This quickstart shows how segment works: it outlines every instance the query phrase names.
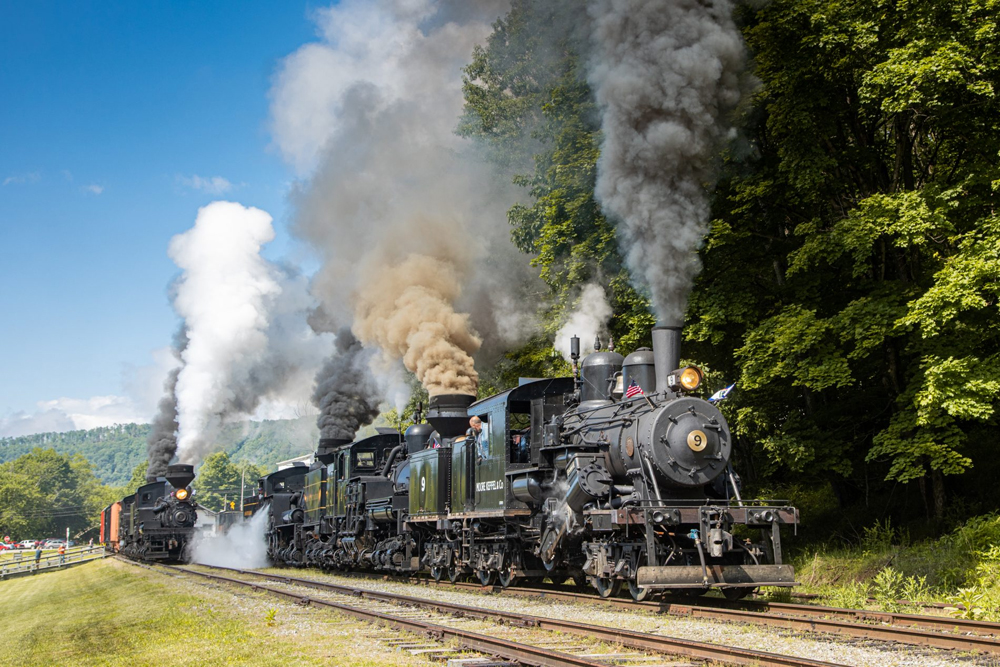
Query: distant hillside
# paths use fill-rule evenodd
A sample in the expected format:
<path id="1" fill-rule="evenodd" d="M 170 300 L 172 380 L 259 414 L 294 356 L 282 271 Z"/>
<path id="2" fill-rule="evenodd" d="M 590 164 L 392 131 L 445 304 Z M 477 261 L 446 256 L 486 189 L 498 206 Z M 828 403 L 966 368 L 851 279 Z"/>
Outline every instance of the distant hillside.
<path id="1" fill-rule="evenodd" d="M 80 453 L 93 464 L 97 475 L 104 483 L 115 486 L 123 486 L 129 481 L 133 468 L 145 459 L 149 424 L 124 424 L 107 427 L 61 433 L 46 433 L 10 438 L 0 438 L 0 463 L 15 459 L 39 447 L 70 455 Z M 228 425 L 220 436 L 218 449 L 228 451 L 234 460 L 245 460 L 268 467 L 279 461 L 299 456 L 314 451 L 318 436 L 314 417 L 304 417 L 299 419 L 236 423 Z"/>

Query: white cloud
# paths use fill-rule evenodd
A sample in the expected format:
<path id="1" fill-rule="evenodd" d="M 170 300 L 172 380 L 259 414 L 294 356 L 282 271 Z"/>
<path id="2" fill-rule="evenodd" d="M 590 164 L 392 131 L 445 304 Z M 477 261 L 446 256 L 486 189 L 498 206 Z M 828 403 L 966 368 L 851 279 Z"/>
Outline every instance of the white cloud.
<path id="1" fill-rule="evenodd" d="M 24 184 L 29 183 L 37 183 L 41 178 L 40 172 L 31 172 L 29 173 L 9 176 L 4 179 L 2 183 L 3 186 Z"/>
<path id="2" fill-rule="evenodd" d="M 103 186 L 95 184 L 91 184 L 84 187 L 83 190 L 92 194 L 97 195 L 102 194 L 105 188 Z"/>
<path id="3" fill-rule="evenodd" d="M 198 175 L 193 175 L 189 177 L 183 176 L 177 176 L 178 183 L 189 188 L 214 195 L 220 195 L 233 190 L 235 186 L 227 179 L 221 176 L 207 177 L 202 177 Z"/>
<path id="4" fill-rule="evenodd" d="M 138 413 L 132 400 L 127 397 L 110 395 L 83 399 L 61 398 L 37 403 L 38 411 L 32 414 L 20 412 L 0 420 L 0 437 L 12 437 L 44 432 L 63 432 L 73 430 L 82 430 L 122 423 L 148 422 L 147 417 Z"/>
<path id="5" fill-rule="evenodd" d="M 0 437 L 12 437 L 48 432 L 61 432 L 107 426 L 117 423 L 145 423 L 150 421 L 157 408 L 157 404 L 163 393 L 163 385 L 167 373 L 177 363 L 168 347 L 152 351 L 150 364 L 139 366 L 126 365 L 123 369 L 122 375 L 123 395 L 107 395 L 81 399 L 73 398 L 61 398 L 38 402 L 33 413 L 22 411 L 0 418 Z"/>

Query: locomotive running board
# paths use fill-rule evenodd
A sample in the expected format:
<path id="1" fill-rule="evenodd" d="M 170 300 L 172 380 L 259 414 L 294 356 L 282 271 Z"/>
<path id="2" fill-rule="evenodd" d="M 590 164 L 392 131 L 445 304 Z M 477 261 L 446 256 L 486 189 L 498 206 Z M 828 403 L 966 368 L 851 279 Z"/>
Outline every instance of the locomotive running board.
<path id="1" fill-rule="evenodd" d="M 711 565 L 706 568 L 708 577 L 707 584 L 705 580 L 706 571 L 700 566 L 678 566 L 638 567 L 636 582 L 640 587 L 653 589 L 670 588 L 743 587 L 769 586 L 788 587 L 797 585 L 793 567 L 789 565 Z"/>

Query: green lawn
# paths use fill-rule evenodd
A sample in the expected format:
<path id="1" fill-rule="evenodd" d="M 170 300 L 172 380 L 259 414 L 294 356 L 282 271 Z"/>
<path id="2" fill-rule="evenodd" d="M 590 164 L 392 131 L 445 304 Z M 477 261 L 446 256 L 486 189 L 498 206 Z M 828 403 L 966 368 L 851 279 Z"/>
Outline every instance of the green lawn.
<path id="1" fill-rule="evenodd" d="M 340 664 L 357 666 L 424 665 L 428 663 L 387 650 L 370 637 L 373 628 L 337 615 L 278 601 L 263 594 L 208 588 L 107 559 L 67 570 L 0 582 L 0 638 L 0 665 L 50 665 L 155 666 L 182 664 L 279 666 Z M 271 626 L 265 621 L 269 610 L 274 610 Z"/>

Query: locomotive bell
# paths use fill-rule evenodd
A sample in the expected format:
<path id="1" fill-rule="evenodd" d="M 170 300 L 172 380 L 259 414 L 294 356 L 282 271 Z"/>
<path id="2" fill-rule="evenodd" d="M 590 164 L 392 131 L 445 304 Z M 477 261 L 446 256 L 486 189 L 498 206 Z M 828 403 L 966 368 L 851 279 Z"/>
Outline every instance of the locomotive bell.
<path id="1" fill-rule="evenodd" d="M 655 413 L 647 427 L 647 442 L 652 445 L 652 461 L 659 473 L 673 485 L 684 487 L 696 487 L 709 483 L 725 471 L 730 458 L 732 445 L 726 420 L 715 406 L 699 399 L 684 397 L 666 404 Z"/>

